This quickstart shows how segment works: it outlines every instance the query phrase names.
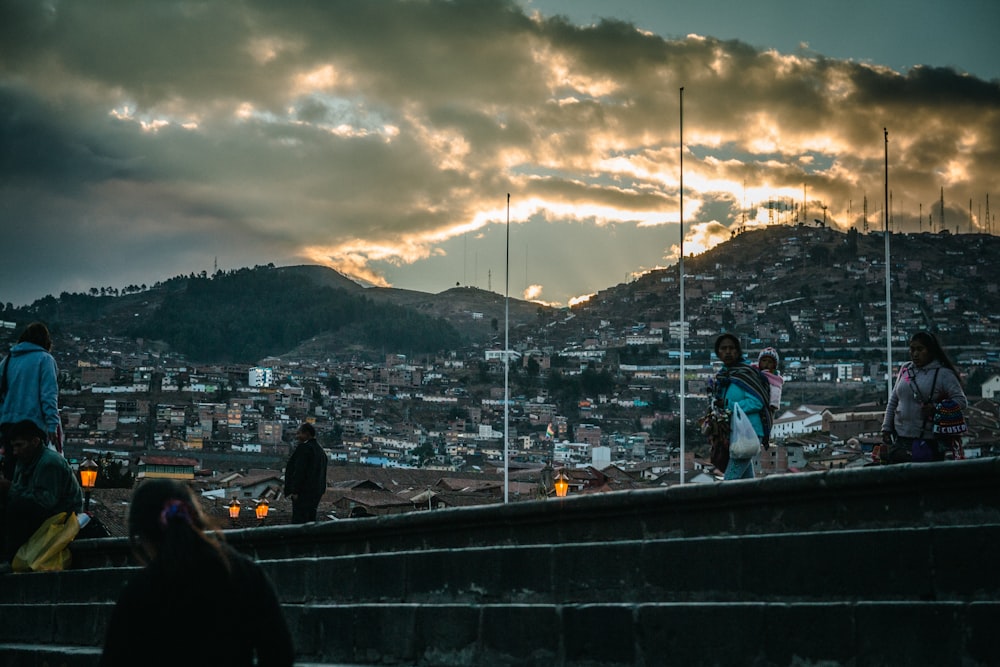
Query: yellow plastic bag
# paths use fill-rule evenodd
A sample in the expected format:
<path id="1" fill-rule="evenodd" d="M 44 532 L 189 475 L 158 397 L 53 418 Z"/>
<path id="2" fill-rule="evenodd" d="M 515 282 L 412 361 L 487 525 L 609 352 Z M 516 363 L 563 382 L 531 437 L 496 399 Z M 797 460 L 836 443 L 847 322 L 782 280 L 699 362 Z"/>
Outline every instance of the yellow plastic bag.
<path id="1" fill-rule="evenodd" d="M 79 522 L 75 513 L 61 512 L 45 520 L 28 541 L 20 547 L 12 561 L 12 568 L 15 572 L 42 571 L 54 571 L 67 569 L 71 563 L 71 555 L 68 546 L 80 531 Z"/>

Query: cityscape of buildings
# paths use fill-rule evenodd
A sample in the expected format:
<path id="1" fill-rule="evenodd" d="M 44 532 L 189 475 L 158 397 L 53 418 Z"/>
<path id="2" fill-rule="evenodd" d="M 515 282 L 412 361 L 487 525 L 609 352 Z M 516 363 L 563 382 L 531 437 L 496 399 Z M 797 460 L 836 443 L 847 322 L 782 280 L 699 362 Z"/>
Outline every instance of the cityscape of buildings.
<path id="1" fill-rule="evenodd" d="M 550 494 L 553 470 L 565 471 L 575 493 L 680 483 L 679 337 L 686 338 L 684 482 L 714 481 L 721 473 L 713 468 L 696 423 L 707 407 L 706 384 L 718 369 L 710 345 L 721 330 L 739 331 L 750 360 L 765 346 L 794 350 L 780 360 L 786 390 L 772 430 L 772 447 L 761 456 L 760 474 L 782 474 L 870 464 L 870 449 L 878 442 L 886 395 L 885 300 L 878 301 L 885 265 L 856 249 L 840 258 L 815 252 L 824 238 L 839 244 L 850 235 L 801 226 L 783 229 L 775 251 L 748 267 L 709 259 L 693 264 L 688 282 L 688 316 L 683 327 L 665 315 L 677 293 L 677 271 L 660 271 L 598 294 L 582 307 L 548 312 L 532 330 L 521 327 L 506 353 L 500 335 L 460 350 L 410 356 L 386 352 L 378 360 L 330 351 L 328 355 L 270 357 L 251 364 L 194 364 L 157 342 L 113 336 L 82 338 L 65 331 L 54 351 L 60 366 L 60 399 L 68 457 L 112 457 L 134 476 L 181 476 L 219 497 L 280 498 L 282 472 L 299 422 L 312 421 L 330 458 L 331 488 L 353 489 L 353 497 L 330 509 L 331 515 L 349 516 L 362 504 L 369 514 L 432 507 L 448 493 L 473 496 L 451 502 L 497 502 L 503 495 L 501 471 L 509 467 L 511 498 L 528 499 Z M 977 281 L 983 295 L 997 292 L 989 267 L 973 261 L 932 268 L 919 259 L 901 259 L 894 268 L 899 296 L 893 303 L 895 365 L 904 361 L 909 332 L 930 328 L 965 340 L 953 353 L 969 389 L 967 457 L 995 454 L 1000 433 L 1000 360 L 994 346 L 1000 322 L 993 312 L 969 312 L 967 297 L 949 281 Z M 802 279 L 802 257 L 816 259 L 827 280 Z M 6 321 L 0 330 L 11 345 L 21 322 Z M 774 287 L 796 278 L 798 297 Z M 915 279 L 933 270 L 938 275 L 931 288 Z M 470 321 L 488 320 L 495 313 L 465 312 Z M 378 503 L 358 500 L 363 489 L 381 496 Z M 510 383 L 505 392 L 504 361 L 509 358 Z M 858 301 L 843 299 L 844 283 Z M 509 433 L 507 461 L 504 457 L 504 429 Z M 624 308 L 625 318 L 607 314 Z"/>

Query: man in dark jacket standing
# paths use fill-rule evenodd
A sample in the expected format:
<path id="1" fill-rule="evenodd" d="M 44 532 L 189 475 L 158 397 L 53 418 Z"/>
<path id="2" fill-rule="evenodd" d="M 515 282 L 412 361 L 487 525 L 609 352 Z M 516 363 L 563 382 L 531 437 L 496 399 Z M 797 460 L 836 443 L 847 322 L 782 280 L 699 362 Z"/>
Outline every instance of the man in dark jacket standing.
<path id="1" fill-rule="evenodd" d="M 298 429 L 295 436 L 298 443 L 286 466 L 284 493 L 293 502 L 292 523 L 303 523 L 316 521 L 317 509 L 320 500 L 326 489 L 327 458 L 326 453 L 315 438 L 315 429 L 311 423 L 303 423 Z"/>

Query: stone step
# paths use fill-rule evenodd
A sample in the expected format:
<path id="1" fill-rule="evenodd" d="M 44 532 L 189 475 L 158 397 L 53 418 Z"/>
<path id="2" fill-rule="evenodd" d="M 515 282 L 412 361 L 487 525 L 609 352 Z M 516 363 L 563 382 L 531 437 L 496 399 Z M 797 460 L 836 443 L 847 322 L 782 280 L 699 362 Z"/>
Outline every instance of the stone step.
<path id="1" fill-rule="evenodd" d="M 973 575 L 959 565 L 975 554 L 990 553 L 1000 541 L 1000 525 L 978 525 L 746 535 L 574 544 L 484 547 L 261 561 L 285 602 L 476 602 L 487 603 L 707 601 L 740 600 L 853 600 L 871 599 L 958 600 L 1000 598 L 1000 571 L 988 568 Z M 69 603 L 112 602 L 136 568 L 97 568 L 54 573 L 9 575 L 4 578 L 2 601 L 41 604 L 53 600 Z"/>
<path id="2" fill-rule="evenodd" d="M 0 664 L 4 667 L 38 667 L 42 666 L 75 667 L 95 667 L 99 663 L 101 648 L 88 647 L 15 643 L 0 643 Z M 295 667 L 361 667 L 357 664 L 325 662 L 311 662 L 295 661 Z"/>
<path id="3" fill-rule="evenodd" d="M 0 664 L 4 667 L 37 667 L 51 665 L 61 667 L 95 667 L 98 663 L 101 652 L 99 647 L 24 643 L 6 643 L 0 642 Z"/>
<path id="4" fill-rule="evenodd" d="M 912 602 L 868 601 L 771 603 L 734 602 L 550 605 L 400 604 L 290 605 L 285 609 L 294 633 L 299 667 L 329 667 L 378 664 L 427 665 L 534 665 L 552 667 L 676 664 L 689 666 L 730 664 L 803 665 L 1000 665 L 1000 639 L 996 632 L 1000 602 Z M 28 639 L 0 641 L 0 658 L 4 667 L 55 665 L 93 667 L 100 656 L 99 645 L 75 645 Z"/>
<path id="5" fill-rule="evenodd" d="M 44 645 L 100 646 L 104 639 L 108 622 L 114 606 L 114 601 L 75 603 L 58 602 L 28 603 L 8 603 L 5 597 L 0 609 L 0 643 L 20 643 Z"/>
<path id="6" fill-rule="evenodd" d="M 598 666 L 675 664 L 688 666 L 743 665 L 948 665 L 1000 665 L 1000 639 L 996 630 L 1000 602 L 866 602 L 755 603 L 751 602 L 549 605 L 385 604 L 331 605 L 292 605 L 287 612 L 296 634 L 298 654 L 305 659 L 368 664 Z"/>
<path id="7" fill-rule="evenodd" d="M 66 603 L 101 602 L 117 599 L 118 593 L 134 572 L 139 571 L 139 567 L 111 567 L 55 572 L 7 574 L 0 581 L 0 602 L 38 603 L 55 600 Z"/>
<path id="8" fill-rule="evenodd" d="M 731 600 L 970 600 L 1000 598 L 1000 571 L 979 571 L 973 576 L 961 566 L 971 555 L 991 552 L 1000 541 L 1000 525 L 978 525 L 739 536 L 728 536 L 586 544 L 537 545 L 400 552 L 299 560 L 263 561 L 284 602 L 478 602 L 485 603 L 714 601 Z"/>

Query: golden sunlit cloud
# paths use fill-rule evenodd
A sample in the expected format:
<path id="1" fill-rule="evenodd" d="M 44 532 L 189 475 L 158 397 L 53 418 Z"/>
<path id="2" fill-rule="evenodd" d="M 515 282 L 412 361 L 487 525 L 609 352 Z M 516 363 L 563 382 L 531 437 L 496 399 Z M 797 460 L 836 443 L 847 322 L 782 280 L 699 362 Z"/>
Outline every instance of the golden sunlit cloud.
<path id="1" fill-rule="evenodd" d="M 593 297 L 594 297 L 596 293 L 589 293 L 591 294 L 580 295 L 582 296 L 573 297 L 568 300 L 568 306 L 572 307 L 588 301 Z"/>
<path id="2" fill-rule="evenodd" d="M 264 65 L 275 60 L 284 53 L 300 51 L 300 47 L 296 43 L 276 37 L 271 36 L 256 38 L 249 40 L 245 48 L 253 60 L 259 65 Z"/>
<path id="3" fill-rule="evenodd" d="M 542 285 L 534 284 L 528 287 L 523 291 L 522 296 L 523 300 L 545 306 L 556 308 L 560 308 L 564 304 L 544 300 L 540 298 L 542 293 L 543 288 Z"/>
<path id="4" fill-rule="evenodd" d="M 436 156 L 436 165 L 438 169 L 459 171 L 467 169 L 465 161 L 471 151 L 471 146 L 465 136 L 453 129 L 445 129 L 437 130 L 415 118 L 410 118 L 411 123 L 416 132 L 416 137 L 427 149 L 429 154 Z"/>
<path id="5" fill-rule="evenodd" d="M 338 74 L 336 70 L 333 66 L 328 64 L 314 70 L 298 75 L 295 80 L 296 87 L 295 92 L 300 94 L 318 91 L 327 91 L 332 89 L 337 84 L 338 78 Z"/>
<path id="6" fill-rule="evenodd" d="M 143 132 L 156 134 L 160 129 L 176 124 L 185 129 L 197 129 L 198 125 L 195 120 L 172 120 L 167 116 L 162 115 L 156 116 L 150 113 L 137 114 L 137 108 L 133 105 L 126 104 L 109 111 L 109 115 L 118 120 L 137 124 Z"/>
<path id="7" fill-rule="evenodd" d="M 532 56 L 539 69 L 547 73 L 547 85 L 552 92 L 568 89 L 589 97 L 596 98 L 611 95 L 620 88 L 620 84 L 609 76 L 598 77 L 582 73 L 568 55 L 550 48 L 537 48 L 532 52 Z"/>
<path id="8" fill-rule="evenodd" d="M 718 222 L 713 221 L 704 223 L 697 223 L 691 226 L 684 238 L 684 250 L 685 256 L 700 254 L 731 238 L 731 230 Z M 676 262 L 680 254 L 680 244 L 672 244 L 668 253 L 664 257 L 667 261 Z"/>
<path id="9" fill-rule="evenodd" d="M 542 286 L 537 284 L 533 284 L 524 290 L 522 295 L 524 300 L 533 300 L 538 299 L 541 295 L 543 290 Z"/>
<path id="10" fill-rule="evenodd" d="M 247 120 L 253 117 L 255 110 L 253 105 L 248 102 L 244 102 L 239 105 L 235 111 L 235 116 L 242 120 Z"/>

